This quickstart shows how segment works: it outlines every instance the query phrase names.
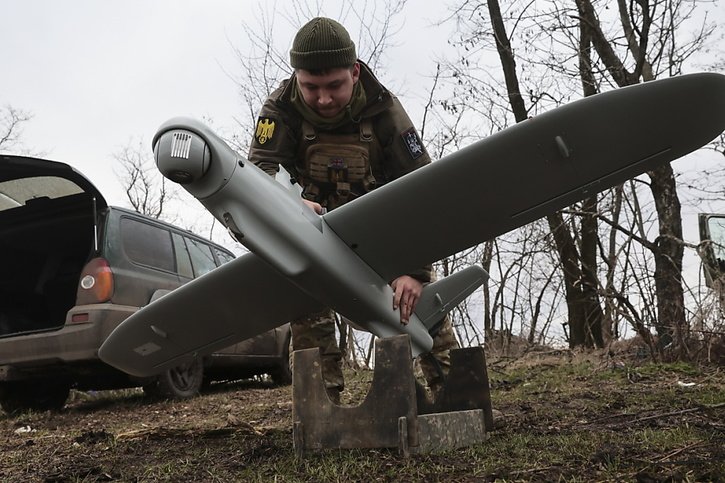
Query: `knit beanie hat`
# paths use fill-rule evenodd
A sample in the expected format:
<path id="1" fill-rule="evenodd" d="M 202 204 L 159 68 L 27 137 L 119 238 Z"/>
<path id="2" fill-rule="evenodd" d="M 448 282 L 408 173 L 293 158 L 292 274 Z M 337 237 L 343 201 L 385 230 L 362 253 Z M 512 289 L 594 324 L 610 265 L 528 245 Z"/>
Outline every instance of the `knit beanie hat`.
<path id="1" fill-rule="evenodd" d="M 351 66 L 357 61 L 355 46 L 346 29 L 339 23 L 334 20 L 323 17 L 318 17 L 311 20 L 300 29 L 294 39 L 290 54 L 290 64 L 295 69 L 302 69 L 312 71 Z"/>

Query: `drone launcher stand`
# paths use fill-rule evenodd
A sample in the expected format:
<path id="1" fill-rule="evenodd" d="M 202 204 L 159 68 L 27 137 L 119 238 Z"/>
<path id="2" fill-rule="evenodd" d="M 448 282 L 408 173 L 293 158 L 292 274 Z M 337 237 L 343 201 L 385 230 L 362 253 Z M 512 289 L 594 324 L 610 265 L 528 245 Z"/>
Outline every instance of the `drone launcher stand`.
<path id="1" fill-rule="evenodd" d="M 431 401 L 422 387 L 415 382 L 409 339 L 406 334 L 375 341 L 375 366 L 372 384 L 366 397 L 360 405 L 351 407 L 334 404 L 328 397 L 322 378 L 319 349 L 294 351 L 293 404 L 293 435 L 295 452 L 299 458 L 307 451 L 337 448 L 397 448 L 405 456 L 466 446 L 484 441 L 493 424 L 488 377 L 484 352 L 482 347 L 451 350 L 451 369 L 437 398 Z"/>

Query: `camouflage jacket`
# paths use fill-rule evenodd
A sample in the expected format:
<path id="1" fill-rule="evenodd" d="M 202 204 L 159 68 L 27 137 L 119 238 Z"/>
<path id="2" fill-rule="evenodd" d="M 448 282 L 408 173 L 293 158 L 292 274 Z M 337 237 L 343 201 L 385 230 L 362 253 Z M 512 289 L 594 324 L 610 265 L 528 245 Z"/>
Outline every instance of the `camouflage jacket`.
<path id="1" fill-rule="evenodd" d="M 411 120 L 397 98 L 381 84 L 368 67 L 361 62 L 360 82 L 365 91 L 367 101 L 358 119 L 349 121 L 333 130 L 325 131 L 330 134 L 353 134 L 360 131 L 360 123 L 367 119 L 371 121 L 374 147 L 370 149 L 370 165 L 375 182 L 375 187 L 379 187 L 431 162 L 429 157 Z M 303 130 L 303 118 L 290 100 L 294 83 L 294 74 L 269 96 L 260 111 L 255 133 L 250 148 L 248 159 L 270 175 L 276 174 L 282 165 L 294 179 L 304 180 L 304 154 L 307 144 Z M 410 274 L 423 282 L 429 282 L 431 278 L 431 266 Z M 323 132 L 320 126 L 313 126 L 315 130 Z"/>

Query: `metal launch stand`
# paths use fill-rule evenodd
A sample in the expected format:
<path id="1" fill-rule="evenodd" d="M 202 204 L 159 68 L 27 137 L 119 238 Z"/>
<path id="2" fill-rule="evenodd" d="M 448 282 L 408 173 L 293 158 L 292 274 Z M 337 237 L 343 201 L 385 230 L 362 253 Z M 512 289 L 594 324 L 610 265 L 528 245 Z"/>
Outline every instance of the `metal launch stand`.
<path id="1" fill-rule="evenodd" d="M 484 441 L 493 427 L 493 420 L 488 377 L 483 347 L 451 350 L 451 368 L 438 397 L 431 401 L 422 387 L 415 383 L 409 338 L 406 334 L 375 341 L 375 366 L 372 384 L 366 397 L 360 405 L 350 407 L 337 405 L 330 401 L 322 380 L 319 349 L 310 349 L 294 352 L 293 401 L 293 439 L 296 456 L 302 457 L 306 451 L 339 448 L 398 448 L 401 455 L 420 454 L 472 445 Z"/>

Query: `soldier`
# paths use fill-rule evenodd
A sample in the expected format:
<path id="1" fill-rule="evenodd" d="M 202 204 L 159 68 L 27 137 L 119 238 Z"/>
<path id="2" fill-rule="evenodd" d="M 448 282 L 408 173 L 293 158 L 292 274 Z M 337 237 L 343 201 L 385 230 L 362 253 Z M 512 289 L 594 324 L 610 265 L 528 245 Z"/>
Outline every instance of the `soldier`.
<path id="1" fill-rule="evenodd" d="M 289 56 L 295 74 L 268 97 L 260 112 L 248 159 L 274 177 L 282 165 L 300 185 L 305 203 L 318 214 L 334 209 L 430 162 L 429 157 L 413 124 L 397 98 L 382 85 L 367 66 L 357 58 L 355 45 L 344 27 L 333 19 L 318 17 L 305 24 L 295 36 Z M 291 322 L 293 350 L 320 347 L 323 377 L 329 395 L 334 402 L 339 402 L 339 394 L 344 385 L 340 352 L 335 335 L 334 314 L 329 309 Z M 431 391 L 437 390 L 449 365 L 448 351 L 457 345 L 450 321 L 446 316 L 434 337 L 433 357 L 423 357 L 420 364 Z M 400 310 L 401 323 L 407 324 L 424 285 L 432 280 L 432 266 L 427 266 L 413 273 L 403 275 L 390 282 L 394 292 L 393 307 Z"/>

